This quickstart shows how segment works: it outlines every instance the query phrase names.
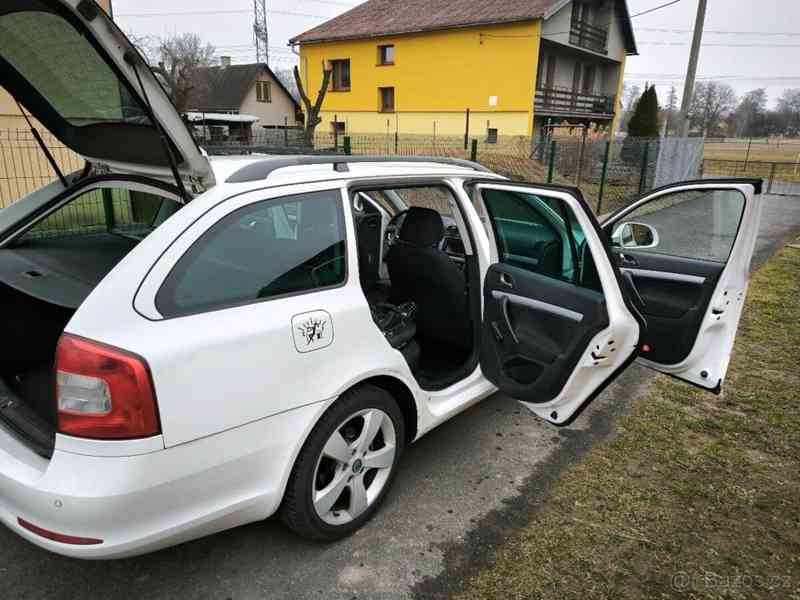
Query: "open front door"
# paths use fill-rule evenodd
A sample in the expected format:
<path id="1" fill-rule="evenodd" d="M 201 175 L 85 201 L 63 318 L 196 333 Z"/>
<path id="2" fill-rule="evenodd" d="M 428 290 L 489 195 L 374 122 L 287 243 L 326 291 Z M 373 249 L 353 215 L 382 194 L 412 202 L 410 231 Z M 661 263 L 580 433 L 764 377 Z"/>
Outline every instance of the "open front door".
<path id="1" fill-rule="evenodd" d="M 483 374 L 506 394 L 524 403 L 531 411 L 553 423 L 561 424 L 570 420 L 583 405 L 627 366 L 635 356 L 640 333 L 640 316 L 627 304 L 620 287 L 621 277 L 612 264 L 597 222 L 581 198 L 570 191 L 519 184 L 480 183 L 475 185 L 476 197 L 489 223 L 492 259 L 484 280 L 484 307 L 480 358 Z"/>
<path id="2" fill-rule="evenodd" d="M 640 343 L 640 363 L 715 392 L 720 392 L 727 369 L 748 285 L 750 265 L 759 227 L 761 180 L 735 180 L 705 180 L 672 185 L 656 190 L 611 216 L 603 225 L 604 232 L 611 239 L 612 253 L 629 282 L 647 324 Z"/>

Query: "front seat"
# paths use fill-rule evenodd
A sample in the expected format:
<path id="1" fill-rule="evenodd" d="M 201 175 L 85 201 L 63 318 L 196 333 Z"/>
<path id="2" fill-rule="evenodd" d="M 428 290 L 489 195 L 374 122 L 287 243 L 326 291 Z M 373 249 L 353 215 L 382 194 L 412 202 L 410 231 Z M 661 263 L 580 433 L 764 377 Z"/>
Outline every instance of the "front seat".
<path id="1" fill-rule="evenodd" d="M 473 338 L 472 327 L 468 310 L 468 299 L 464 275 L 455 263 L 439 247 L 444 231 L 442 219 L 438 212 L 429 208 L 413 207 L 408 210 L 396 241 L 389 250 L 386 261 L 392 286 L 392 298 L 393 302 L 414 301 L 419 309 L 416 316 L 417 332 L 421 337 L 466 349 L 471 349 Z"/>

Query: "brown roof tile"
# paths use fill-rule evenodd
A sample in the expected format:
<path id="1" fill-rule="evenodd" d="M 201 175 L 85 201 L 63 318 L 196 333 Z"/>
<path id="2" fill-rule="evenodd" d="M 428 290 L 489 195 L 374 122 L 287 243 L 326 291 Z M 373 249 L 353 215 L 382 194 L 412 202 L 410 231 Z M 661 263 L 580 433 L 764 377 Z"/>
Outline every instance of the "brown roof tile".
<path id="1" fill-rule="evenodd" d="M 293 38 L 290 43 L 305 43 L 370 37 L 492 24 L 534 20 L 542 18 L 547 10 L 561 1 L 559 0 L 369 0 L 355 8 Z"/>

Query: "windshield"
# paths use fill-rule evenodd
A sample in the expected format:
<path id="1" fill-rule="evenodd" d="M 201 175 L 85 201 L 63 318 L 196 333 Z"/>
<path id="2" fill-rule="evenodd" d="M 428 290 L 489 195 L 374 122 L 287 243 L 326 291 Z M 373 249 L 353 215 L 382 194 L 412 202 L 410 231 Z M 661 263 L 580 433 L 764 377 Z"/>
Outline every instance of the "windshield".
<path id="1" fill-rule="evenodd" d="M 0 18 L 0 55 L 12 66 L 40 93 L 60 116 L 71 125 L 78 126 L 97 123 L 118 122 L 149 124 L 147 116 L 116 75 L 88 40 L 72 25 L 59 15 L 46 11 L 25 10 L 3 14 Z"/>

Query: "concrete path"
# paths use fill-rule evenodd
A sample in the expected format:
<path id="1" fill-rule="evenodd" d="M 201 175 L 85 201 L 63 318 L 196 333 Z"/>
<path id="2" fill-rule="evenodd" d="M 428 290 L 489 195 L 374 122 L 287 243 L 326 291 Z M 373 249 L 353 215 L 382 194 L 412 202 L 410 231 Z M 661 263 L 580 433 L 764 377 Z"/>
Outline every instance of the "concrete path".
<path id="1" fill-rule="evenodd" d="M 362 530 L 347 540 L 327 546 L 303 542 L 285 531 L 275 520 L 255 524 L 139 558 L 105 563 L 81 562 L 47 554 L 0 527 L 0 587 L 3 598 L 139 598 L 343 598 L 376 598 L 433 597 L 459 588 L 468 572 L 483 563 L 494 545 L 525 520 L 529 507 L 546 501 L 547 491 L 563 470 L 613 430 L 616 417 L 628 409 L 631 399 L 646 390 L 652 377 L 644 368 L 633 366 L 598 398 L 570 427 L 560 429 L 547 425 L 501 394 L 494 395 L 426 436 L 407 451 L 392 492 L 378 515 Z M 765 207 L 754 265 L 759 265 L 800 231 L 800 198 L 770 196 L 765 198 Z"/>

